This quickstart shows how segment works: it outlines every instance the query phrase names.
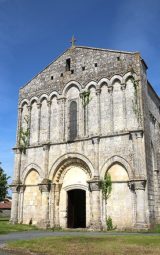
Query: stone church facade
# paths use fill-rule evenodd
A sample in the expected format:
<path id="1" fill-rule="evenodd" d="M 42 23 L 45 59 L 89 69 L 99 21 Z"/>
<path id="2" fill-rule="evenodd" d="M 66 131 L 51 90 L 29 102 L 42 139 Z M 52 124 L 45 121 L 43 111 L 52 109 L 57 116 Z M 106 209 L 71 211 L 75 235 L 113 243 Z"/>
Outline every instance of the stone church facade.
<path id="1" fill-rule="evenodd" d="M 121 229 L 149 228 L 152 224 L 160 222 L 160 176 L 159 172 L 160 154 L 159 148 L 160 136 L 160 99 L 148 81 L 146 74 L 147 67 L 139 53 L 116 51 L 78 46 L 72 46 L 22 88 L 19 95 L 18 122 L 17 141 L 15 150 L 15 163 L 12 187 L 13 197 L 11 217 L 11 223 L 35 224 L 44 227 L 81 228 L 99 229 L 106 228 L 106 218 L 111 217 L 114 226 Z M 108 172 L 111 176 L 112 184 L 112 191 L 106 202 L 103 198 L 100 183 L 105 177 Z"/>

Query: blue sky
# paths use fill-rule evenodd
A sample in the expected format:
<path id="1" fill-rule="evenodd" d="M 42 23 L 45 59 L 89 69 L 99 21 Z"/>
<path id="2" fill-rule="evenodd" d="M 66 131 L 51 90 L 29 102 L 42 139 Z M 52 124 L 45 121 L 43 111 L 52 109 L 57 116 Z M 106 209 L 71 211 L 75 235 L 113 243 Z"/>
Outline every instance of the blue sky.
<path id="1" fill-rule="evenodd" d="M 12 148 L 15 144 L 16 133 L 17 115 L 18 89 L 22 86 L 66 49 L 70 46 L 70 38 L 74 34 L 77 39 L 77 45 L 91 46 L 96 47 L 132 51 L 140 51 L 149 68 L 148 73 L 148 78 L 159 95 L 160 93 L 160 31 L 159 27 L 160 21 L 160 0 L 84 0 L 78 1 L 74 0 L 0 0 L 0 100 L 1 104 L 0 111 L 0 159 L 2 166 L 9 175 L 12 175 L 13 167 L 13 155 Z"/>

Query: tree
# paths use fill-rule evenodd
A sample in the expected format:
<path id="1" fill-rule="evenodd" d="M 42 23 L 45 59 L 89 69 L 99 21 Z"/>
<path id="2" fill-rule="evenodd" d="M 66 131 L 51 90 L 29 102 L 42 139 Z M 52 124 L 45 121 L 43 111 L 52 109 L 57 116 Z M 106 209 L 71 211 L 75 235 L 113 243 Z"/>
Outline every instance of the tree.
<path id="1" fill-rule="evenodd" d="M 8 193 L 8 180 L 10 177 L 5 174 L 5 173 L 1 166 L 0 167 L 0 201 L 1 201 L 5 198 Z"/>

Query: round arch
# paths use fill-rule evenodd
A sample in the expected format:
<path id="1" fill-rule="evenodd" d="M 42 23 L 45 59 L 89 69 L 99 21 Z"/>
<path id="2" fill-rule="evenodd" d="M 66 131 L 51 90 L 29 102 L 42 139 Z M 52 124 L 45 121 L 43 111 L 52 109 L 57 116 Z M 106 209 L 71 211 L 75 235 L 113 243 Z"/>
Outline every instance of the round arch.
<path id="1" fill-rule="evenodd" d="M 30 105 L 32 105 L 35 101 L 38 105 L 39 102 L 39 99 L 36 97 L 34 97 L 30 99 Z"/>
<path id="2" fill-rule="evenodd" d="M 76 87 L 80 92 L 82 88 L 80 84 L 77 82 L 73 80 L 74 81 L 71 81 L 65 85 L 64 90 L 63 88 L 62 96 L 64 96 L 65 97 L 68 91 L 71 87 Z"/>
<path id="3" fill-rule="evenodd" d="M 109 80 L 110 79 L 104 78 L 102 78 L 98 83 L 98 85 L 100 88 L 105 85 L 108 86 L 112 85 L 111 84 Z"/>
<path id="4" fill-rule="evenodd" d="M 127 72 L 123 77 L 122 79 L 122 83 L 126 83 L 126 82 L 129 78 L 133 78 L 136 79 L 137 77 L 137 75 L 136 74 L 131 72 Z"/>
<path id="5" fill-rule="evenodd" d="M 122 77 L 119 75 L 115 75 L 111 78 L 110 83 L 112 85 L 117 81 L 120 83 L 122 83 Z"/>
<path id="6" fill-rule="evenodd" d="M 42 94 L 40 97 L 39 101 L 40 101 L 41 104 L 43 100 L 47 100 L 48 102 L 48 96 L 46 94 Z"/>
<path id="7" fill-rule="evenodd" d="M 49 96 L 49 101 L 51 101 L 55 96 L 58 100 L 59 94 L 55 91 L 53 91 Z"/>
<path id="8" fill-rule="evenodd" d="M 50 170 L 49 174 L 49 178 L 50 180 L 54 180 L 54 182 L 58 182 L 65 174 L 65 172 L 66 168 L 72 165 L 77 165 L 82 166 L 82 167 L 86 172 L 89 176 L 91 178 L 92 178 L 94 173 L 94 169 L 92 164 L 89 159 L 82 155 L 83 154 L 73 153 L 68 153 L 70 154 L 65 154 L 63 155 L 54 162 Z"/>
<path id="9" fill-rule="evenodd" d="M 94 81 L 92 81 L 88 83 L 85 87 L 86 90 L 88 90 L 93 87 L 94 88 L 96 89 L 97 85 L 98 84 Z"/>
<path id="10" fill-rule="evenodd" d="M 114 156 L 110 158 L 102 165 L 100 172 L 100 176 L 103 180 L 106 173 L 109 169 L 112 166 L 117 163 L 118 164 L 119 164 L 124 167 L 128 174 L 129 179 L 132 180 L 133 178 L 133 171 L 131 167 L 127 161 L 123 158 L 119 156 Z"/>
<path id="11" fill-rule="evenodd" d="M 19 105 L 20 108 L 24 106 L 25 104 L 29 105 L 29 101 L 27 99 L 23 99 L 20 103 L 20 107 Z"/>

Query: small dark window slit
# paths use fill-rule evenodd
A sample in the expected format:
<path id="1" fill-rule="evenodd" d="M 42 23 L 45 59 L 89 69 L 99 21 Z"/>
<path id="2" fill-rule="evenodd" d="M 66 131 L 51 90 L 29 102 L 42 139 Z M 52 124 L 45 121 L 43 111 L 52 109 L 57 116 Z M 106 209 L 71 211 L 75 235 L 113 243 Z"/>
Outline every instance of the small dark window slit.
<path id="1" fill-rule="evenodd" d="M 66 71 L 70 71 L 71 65 L 71 61 L 69 57 L 67 60 L 66 58 Z"/>

